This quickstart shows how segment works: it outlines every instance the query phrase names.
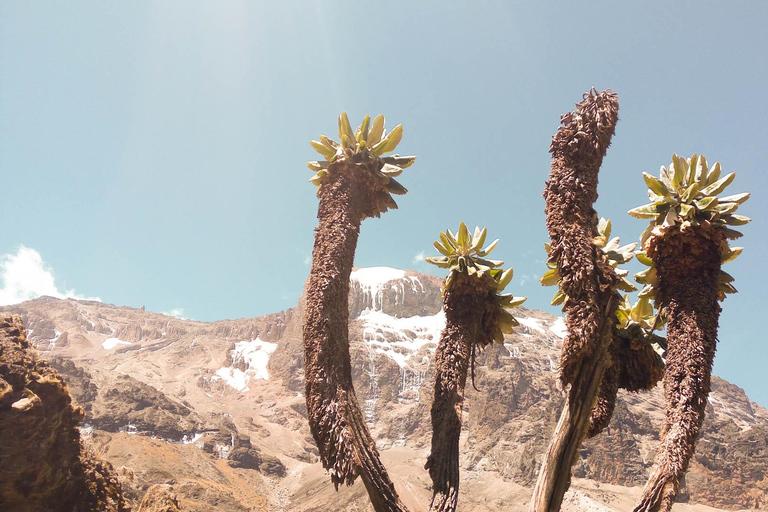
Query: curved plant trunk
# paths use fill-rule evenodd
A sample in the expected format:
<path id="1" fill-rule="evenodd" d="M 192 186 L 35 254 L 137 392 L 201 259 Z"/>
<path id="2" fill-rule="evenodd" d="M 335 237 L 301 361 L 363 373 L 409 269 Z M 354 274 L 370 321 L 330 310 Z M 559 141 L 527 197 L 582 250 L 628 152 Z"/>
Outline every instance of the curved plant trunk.
<path id="1" fill-rule="evenodd" d="M 487 295 L 487 289 L 480 295 L 471 287 L 473 279 L 458 275 L 453 278 L 452 286 L 445 291 L 444 306 L 446 317 L 446 326 L 442 333 L 435 357 L 435 394 L 431 412 L 433 430 L 431 452 L 426 465 L 433 483 L 433 496 L 429 511 L 449 512 L 456 511 L 459 489 L 459 441 L 462 423 L 461 418 L 464 393 L 472 351 L 472 344 L 477 343 L 482 324 L 482 315 L 478 313 L 484 310 L 483 298 Z"/>
<path id="2" fill-rule="evenodd" d="M 610 360 L 605 369 L 602 380 L 600 384 L 596 401 L 591 411 L 589 428 L 587 434 L 587 438 L 591 438 L 601 433 L 609 424 L 613 414 L 619 387 L 620 361 L 615 355 L 614 347 L 616 343 L 621 342 L 614 337 L 609 347 Z"/>
<path id="3" fill-rule="evenodd" d="M 715 352 L 720 307 L 717 301 L 717 281 L 720 270 L 720 251 L 721 235 L 713 229 L 702 227 L 683 232 L 673 229 L 650 241 L 649 252 L 658 270 L 659 282 L 659 297 L 667 315 L 667 340 L 668 346 L 664 379 L 666 411 L 661 431 L 661 444 L 640 502 L 633 512 L 667 512 L 671 509 L 693 453 L 704 418 L 710 384 L 711 371 Z"/>
<path id="4" fill-rule="evenodd" d="M 306 398 L 311 432 L 318 447 L 323 464 L 337 489 L 340 483 L 352 484 L 357 476 L 361 476 L 376 511 L 398 511 L 405 510 L 382 463 L 359 406 L 352 382 L 348 335 L 348 304 L 349 282 L 366 196 L 365 184 L 353 174 L 345 172 L 335 180 L 321 187 L 318 214 L 319 224 L 316 230 L 312 264 L 307 294 L 307 304 L 304 325 L 304 354 Z"/>
<path id="5" fill-rule="evenodd" d="M 535 512 L 559 512 L 564 495 L 570 486 L 572 465 L 577 461 L 580 449 L 592 425 L 593 408 L 600 390 L 607 364 L 606 352 L 604 348 L 592 352 L 582 363 L 575 376 L 549 446 L 535 486 L 530 511 Z M 609 336 L 605 336 L 602 345 L 607 345 L 610 341 Z M 615 311 L 618 300 L 612 306 Z"/>
<path id="6" fill-rule="evenodd" d="M 563 496 L 570 484 L 571 470 L 590 425 L 590 419 L 608 361 L 606 351 L 610 342 L 619 298 L 615 292 L 618 279 L 599 248 L 591 241 L 597 236 L 597 216 L 592 204 L 597 200 L 598 171 L 611 140 L 618 117 L 618 99 L 609 89 L 599 93 L 593 89 L 573 111 L 562 116 L 561 125 L 553 139 L 550 150 L 553 156 L 551 172 L 545 188 L 547 226 L 551 240 L 550 257 L 557 260 L 561 289 L 568 297 L 565 303 L 567 334 L 561 351 L 560 378 L 563 385 L 571 385 L 567 398 L 535 487 L 531 505 L 531 512 L 554 512 L 559 511 Z"/>

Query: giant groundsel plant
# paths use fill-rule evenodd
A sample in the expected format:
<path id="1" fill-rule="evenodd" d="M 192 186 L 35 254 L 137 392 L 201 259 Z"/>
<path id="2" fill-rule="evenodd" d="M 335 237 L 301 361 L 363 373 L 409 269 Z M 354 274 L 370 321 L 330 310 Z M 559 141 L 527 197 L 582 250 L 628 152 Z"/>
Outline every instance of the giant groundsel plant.
<path id="1" fill-rule="evenodd" d="M 338 119 L 340 143 L 322 135 L 319 141 L 311 141 L 314 147 L 326 160 L 309 162 L 308 166 L 316 173 L 310 180 L 317 187 L 319 224 L 316 230 L 303 327 L 305 381 L 305 391 L 310 429 L 319 450 L 322 463 L 336 486 L 343 483 L 350 485 L 360 475 L 376 512 L 391 512 L 405 509 L 382 463 L 359 406 L 352 380 L 348 333 L 348 306 L 349 280 L 362 221 L 369 217 L 378 217 L 389 209 L 398 207 L 391 194 L 404 194 L 407 190 L 394 178 L 414 162 L 415 157 L 384 156 L 396 148 L 402 137 L 403 129 L 400 125 L 386 134 L 383 116 L 377 116 L 372 123 L 367 115 L 356 130 L 352 129 L 345 112 Z"/>
<path id="2" fill-rule="evenodd" d="M 461 414 L 467 375 L 470 368 L 474 384 L 474 365 L 476 350 L 494 342 L 503 343 L 505 333 L 510 333 L 519 323 L 507 309 L 521 305 L 527 298 L 502 293 L 513 277 L 513 269 L 502 270 L 503 262 L 486 258 L 497 245 L 498 239 L 484 247 L 487 230 L 476 227 L 473 235 L 462 221 L 456 234 L 448 230 L 440 234 L 440 239 L 433 244 L 441 255 L 425 260 L 449 271 L 443 283 L 443 307 L 446 317 L 446 326 L 442 333 L 435 355 L 435 375 L 434 400 L 431 410 L 433 432 L 431 453 L 426 465 L 433 483 L 433 495 L 430 511 L 448 512 L 456 510 L 459 490 L 459 440 L 461 432 Z"/>
<path id="3" fill-rule="evenodd" d="M 750 219 L 736 213 L 740 205 L 750 197 L 748 193 L 717 197 L 734 179 L 734 173 L 722 176 L 719 162 L 710 167 L 704 155 L 695 155 L 687 159 L 674 154 L 670 165 L 661 169 L 658 177 L 643 173 L 651 203 L 630 210 L 629 215 L 651 220 L 640 238 L 644 252 L 638 259 L 649 267 L 635 276 L 645 286 L 640 295 L 645 300 L 653 299 L 663 311 L 667 321 L 667 346 L 664 376 L 665 402 L 665 418 L 661 432 L 661 442 L 647 483 L 635 512 L 668 512 L 671 508 L 695 448 L 703 421 L 710 388 L 711 373 L 716 347 L 720 307 L 718 303 L 729 293 L 734 293 L 733 278 L 721 269 L 722 264 L 731 261 L 741 253 L 742 247 L 731 247 L 728 241 L 741 237 L 741 233 L 731 227 L 746 224 Z"/>

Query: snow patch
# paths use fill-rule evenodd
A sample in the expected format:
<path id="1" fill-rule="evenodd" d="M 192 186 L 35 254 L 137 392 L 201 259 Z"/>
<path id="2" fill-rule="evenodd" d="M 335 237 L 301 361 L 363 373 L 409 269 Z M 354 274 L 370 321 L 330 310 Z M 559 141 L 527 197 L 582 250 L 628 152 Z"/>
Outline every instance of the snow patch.
<path id="1" fill-rule="evenodd" d="M 199 440 L 205 435 L 202 433 L 195 433 L 192 438 L 190 438 L 185 434 L 182 439 L 182 443 L 185 444 L 194 444 Z"/>
<path id="2" fill-rule="evenodd" d="M 82 423 L 79 428 L 81 438 L 85 439 L 89 439 L 92 435 L 93 431 L 93 426 L 90 425 L 85 423 Z"/>
<path id="3" fill-rule="evenodd" d="M 416 316 L 404 318 L 396 318 L 379 311 L 366 310 L 358 317 L 365 322 L 363 334 L 365 342 L 378 353 L 383 354 L 393 360 L 402 368 L 408 367 L 421 366 L 429 361 L 431 355 L 435 352 L 441 333 L 445 326 L 445 315 L 443 311 L 431 316 Z M 422 348 L 427 348 L 428 354 L 419 354 Z"/>
<path id="4" fill-rule="evenodd" d="M 249 389 L 248 385 L 249 379 L 243 371 L 239 369 L 228 367 L 223 367 L 217 370 L 211 380 L 222 380 L 231 387 L 241 392 L 248 391 Z"/>
<path id="5" fill-rule="evenodd" d="M 102 347 L 107 350 L 113 349 L 121 345 L 131 345 L 131 342 L 124 341 L 117 338 L 108 338 L 102 343 Z"/>
<path id="6" fill-rule="evenodd" d="M 380 287 L 387 282 L 405 277 L 405 271 L 403 270 L 387 267 L 369 267 L 355 270 L 350 274 L 350 279 L 358 282 L 362 287 L 370 289 Z"/>
<path id="7" fill-rule="evenodd" d="M 540 320 L 530 317 L 522 317 L 517 319 L 521 324 L 531 329 L 541 333 L 545 335 L 545 331 L 540 324 Z"/>
<path id="8" fill-rule="evenodd" d="M 565 338 L 567 334 L 567 328 L 564 319 L 560 316 L 549 328 L 549 330 L 561 339 Z"/>
<path id="9" fill-rule="evenodd" d="M 378 375 L 373 355 L 382 354 L 397 363 L 401 370 L 399 399 L 419 402 L 419 391 L 438 344 L 441 332 L 445 326 L 445 314 L 441 311 L 433 316 L 416 316 L 405 318 L 396 318 L 379 311 L 367 309 L 358 317 L 364 322 L 363 339 L 366 347 L 371 355 L 369 374 L 371 378 L 373 398 L 371 404 L 366 404 L 368 421 L 372 422 L 378 388 Z"/>
<path id="10" fill-rule="evenodd" d="M 270 356 L 277 349 L 277 344 L 260 340 L 258 337 L 251 341 L 241 341 L 235 344 L 235 348 L 231 351 L 232 367 L 223 367 L 216 371 L 211 380 L 222 380 L 231 387 L 241 392 L 249 391 L 249 383 L 251 379 L 258 379 L 269 380 L 269 374 L 267 368 Z M 245 370 L 240 369 L 245 366 Z"/>

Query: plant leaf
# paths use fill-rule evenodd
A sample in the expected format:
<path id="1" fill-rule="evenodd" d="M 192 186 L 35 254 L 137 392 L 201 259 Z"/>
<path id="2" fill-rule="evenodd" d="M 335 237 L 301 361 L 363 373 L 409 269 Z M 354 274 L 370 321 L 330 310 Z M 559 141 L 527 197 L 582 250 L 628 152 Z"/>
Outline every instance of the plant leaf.
<path id="1" fill-rule="evenodd" d="M 482 250 L 477 252 L 478 256 L 484 257 L 491 253 L 496 247 L 499 241 L 499 239 L 495 239 L 494 241 L 490 243 L 487 247 Z"/>
<path id="2" fill-rule="evenodd" d="M 452 252 L 448 249 L 443 246 L 440 242 L 434 240 L 433 245 L 442 255 L 448 257 L 452 256 Z"/>
<path id="3" fill-rule="evenodd" d="M 669 191 L 662 181 L 656 178 L 647 172 L 643 172 L 642 174 L 645 182 L 649 189 L 654 193 L 659 196 L 666 196 L 669 192 Z"/>
<path id="4" fill-rule="evenodd" d="M 643 205 L 632 209 L 628 211 L 628 214 L 636 218 L 647 219 L 652 219 L 658 216 L 657 206 L 654 202 L 649 204 Z"/>
<path id="5" fill-rule="evenodd" d="M 560 277 L 557 269 L 549 269 L 540 279 L 540 283 L 544 286 L 548 286 L 557 285 Z"/>
<path id="6" fill-rule="evenodd" d="M 384 132 L 384 128 L 385 120 L 384 116 L 380 114 L 374 118 L 371 128 L 368 134 L 367 142 L 369 147 L 379 143 L 381 140 Z"/>
<path id="7" fill-rule="evenodd" d="M 441 268 L 450 268 L 451 266 L 450 259 L 446 257 L 427 257 L 423 259 L 429 263 L 433 264 Z"/>
<path id="8" fill-rule="evenodd" d="M 730 247 L 728 252 L 724 253 L 721 257 L 721 263 L 723 264 L 728 263 L 736 259 L 743 251 L 743 247 Z"/>
<path id="9" fill-rule="evenodd" d="M 735 177 L 735 173 L 729 173 L 729 174 L 701 190 L 701 194 L 705 196 L 716 195 L 720 193 L 732 182 Z"/>
<path id="10" fill-rule="evenodd" d="M 407 193 L 407 189 L 394 179 L 390 179 L 386 186 L 388 192 L 398 195 L 403 195 Z"/>
<path id="11" fill-rule="evenodd" d="M 725 216 L 721 217 L 727 224 L 732 225 L 745 225 L 752 220 L 748 217 L 744 216 L 735 214 L 725 215 Z"/>
<path id="12" fill-rule="evenodd" d="M 487 235 L 487 228 L 485 227 L 481 230 L 477 226 L 473 237 L 471 250 L 477 252 L 481 250 L 482 246 L 485 242 Z"/>
<path id="13" fill-rule="evenodd" d="M 744 203 L 750 197 L 751 193 L 742 193 L 724 197 L 719 199 L 720 203 L 728 203 L 732 202 L 740 204 Z"/>

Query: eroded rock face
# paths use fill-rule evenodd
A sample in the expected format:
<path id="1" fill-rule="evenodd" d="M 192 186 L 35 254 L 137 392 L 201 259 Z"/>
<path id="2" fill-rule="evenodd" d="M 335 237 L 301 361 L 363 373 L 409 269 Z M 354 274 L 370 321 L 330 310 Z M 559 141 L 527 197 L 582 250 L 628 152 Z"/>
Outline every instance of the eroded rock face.
<path id="1" fill-rule="evenodd" d="M 127 375 L 110 376 L 101 386 L 97 386 L 91 373 L 69 360 L 54 356 L 50 362 L 64 377 L 68 383 L 72 395 L 86 412 L 84 422 L 92 427 L 112 433 L 122 431 L 139 432 L 151 437 L 157 437 L 178 442 L 192 438 L 194 434 L 203 430 L 206 424 L 194 411 L 179 401 L 171 398 L 154 388 Z"/>
<path id="2" fill-rule="evenodd" d="M 39 359 L 35 350 L 28 344 L 20 317 L 3 315 L 0 319 L 0 510 L 35 511 L 127 511 L 118 481 L 108 463 L 95 459 L 81 444 L 78 425 L 84 416 L 83 410 L 72 402 L 66 385 L 56 370 Z"/>
<path id="3" fill-rule="evenodd" d="M 691 470 L 686 477 L 685 497 L 695 496 L 696 500 L 705 502 L 713 506 L 728 509 L 736 509 L 746 507 L 762 510 L 768 510 L 768 427 L 761 425 L 742 431 L 734 421 L 705 420 L 702 437 L 697 445 Z M 722 492 L 726 488 L 730 492 Z"/>

